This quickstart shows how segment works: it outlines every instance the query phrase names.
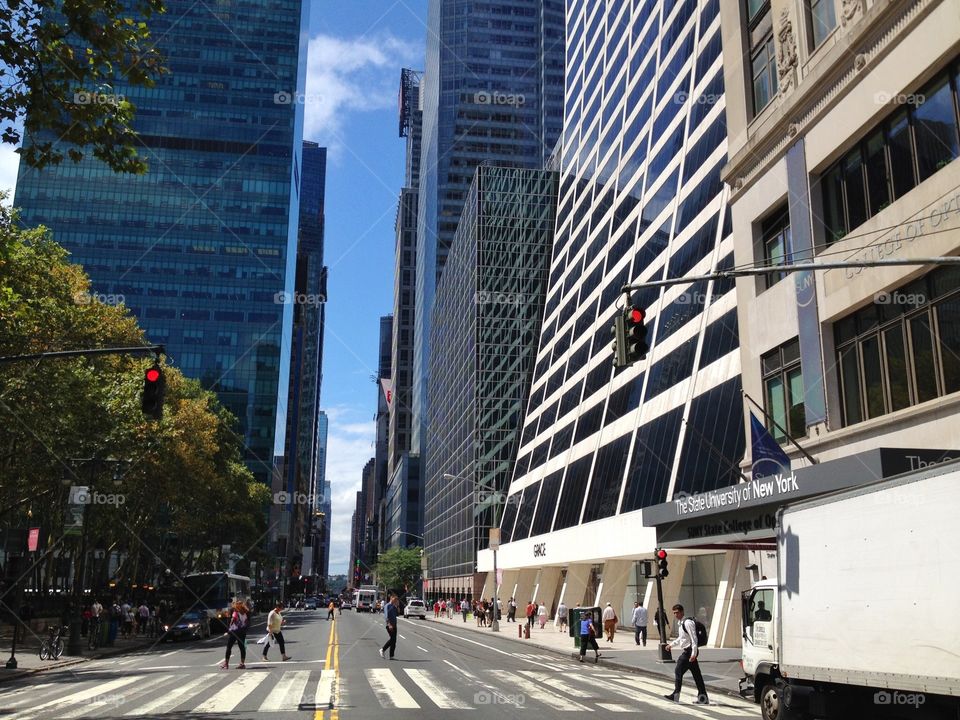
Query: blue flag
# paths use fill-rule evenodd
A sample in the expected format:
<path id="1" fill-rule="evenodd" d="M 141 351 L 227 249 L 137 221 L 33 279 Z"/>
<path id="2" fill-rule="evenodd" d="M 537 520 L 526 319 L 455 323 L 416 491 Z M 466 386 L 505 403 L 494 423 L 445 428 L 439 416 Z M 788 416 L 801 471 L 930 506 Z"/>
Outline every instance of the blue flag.
<path id="1" fill-rule="evenodd" d="M 756 479 L 780 474 L 789 475 L 791 471 L 791 464 L 789 458 L 764 426 L 750 410 L 752 456 L 752 477 Z"/>

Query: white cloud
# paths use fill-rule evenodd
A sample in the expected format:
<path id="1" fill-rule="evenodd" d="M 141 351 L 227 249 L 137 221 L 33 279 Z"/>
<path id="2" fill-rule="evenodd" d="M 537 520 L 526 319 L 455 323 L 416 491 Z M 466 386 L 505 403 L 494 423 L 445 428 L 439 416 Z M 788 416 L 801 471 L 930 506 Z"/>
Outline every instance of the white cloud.
<path id="1" fill-rule="evenodd" d="M 325 410 L 329 418 L 326 469 L 326 477 L 331 481 L 332 499 L 332 525 L 331 529 L 330 574 L 345 574 L 349 563 L 351 522 L 356 503 L 356 493 L 361 489 L 362 471 L 368 460 L 374 456 L 374 445 L 377 427 L 373 420 L 363 421 L 359 419 L 368 414 L 367 410 L 345 406 L 336 406 Z"/>
<path id="2" fill-rule="evenodd" d="M 5 143 L 0 143 L 0 193 L 7 191 L 7 197 L 3 202 L 4 206 L 12 204 L 13 192 L 16 182 L 19 163 L 19 155 L 15 152 L 16 148 L 12 145 Z"/>
<path id="3" fill-rule="evenodd" d="M 350 113 L 378 111 L 396 108 L 401 67 L 422 62 L 423 49 L 418 45 L 381 32 L 377 35 L 343 38 L 320 34 L 309 41 L 305 104 L 305 138 L 318 141 L 336 151 Z"/>

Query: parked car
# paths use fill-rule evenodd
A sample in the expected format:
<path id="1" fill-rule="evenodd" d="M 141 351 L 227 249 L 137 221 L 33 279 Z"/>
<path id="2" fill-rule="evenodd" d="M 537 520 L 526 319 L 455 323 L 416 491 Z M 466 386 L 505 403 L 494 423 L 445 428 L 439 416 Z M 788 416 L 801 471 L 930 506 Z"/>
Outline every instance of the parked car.
<path id="1" fill-rule="evenodd" d="M 414 616 L 424 619 L 426 618 L 426 607 L 423 601 L 419 599 L 410 599 L 407 603 L 404 609 L 404 617 L 407 618 Z"/>
<path id="2" fill-rule="evenodd" d="M 343 600 L 341 605 L 341 609 L 344 610 L 349 610 L 353 608 L 351 601 L 347 600 Z"/>
<path id="3" fill-rule="evenodd" d="M 172 623 L 164 626 L 164 630 L 161 640 L 166 641 L 172 641 L 182 639 L 205 639 L 211 636 L 210 620 L 207 614 L 203 612 L 193 610 L 185 613 Z"/>
<path id="4" fill-rule="evenodd" d="M 305 599 L 305 609 L 310 610 L 317 610 L 318 606 L 317 598 L 313 597 Z"/>

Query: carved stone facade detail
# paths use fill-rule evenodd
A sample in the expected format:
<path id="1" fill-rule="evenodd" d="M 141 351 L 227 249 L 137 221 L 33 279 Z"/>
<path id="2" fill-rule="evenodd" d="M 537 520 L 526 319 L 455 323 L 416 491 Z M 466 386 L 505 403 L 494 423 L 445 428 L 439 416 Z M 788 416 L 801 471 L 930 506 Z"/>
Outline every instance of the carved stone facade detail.
<path id="1" fill-rule="evenodd" d="M 796 70 L 798 63 L 797 46 L 790 15 L 789 7 L 785 5 L 781 11 L 779 21 L 777 52 L 777 63 L 780 93 L 785 93 L 793 88 L 795 82 Z"/>
<path id="2" fill-rule="evenodd" d="M 840 20 L 843 27 L 854 22 L 862 12 L 862 0 L 842 0 L 840 10 Z"/>

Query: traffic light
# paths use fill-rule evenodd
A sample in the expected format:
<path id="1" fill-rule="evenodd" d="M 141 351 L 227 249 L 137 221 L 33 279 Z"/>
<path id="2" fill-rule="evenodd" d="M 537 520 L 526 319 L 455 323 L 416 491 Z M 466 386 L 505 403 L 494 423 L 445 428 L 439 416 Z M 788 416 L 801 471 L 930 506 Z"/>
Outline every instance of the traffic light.
<path id="1" fill-rule="evenodd" d="M 661 548 L 656 551 L 656 557 L 659 569 L 658 574 L 660 579 L 665 579 L 669 574 L 668 569 L 667 552 Z"/>
<path id="2" fill-rule="evenodd" d="M 627 338 L 626 331 L 627 331 L 625 313 L 621 312 L 614 317 L 614 323 L 610 329 L 614 337 L 613 349 L 614 355 L 614 366 L 618 368 L 627 366 L 628 364 L 626 357 Z"/>
<path id="3" fill-rule="evenodd" d="M 144 377 L 144 385 L 141 400 L 141 406 L 144 414 L 157 420 L 162 419 L 165 388 L 165 379 L 161 368 L 156 365 L 145 370 Z"/>
<path id="4" fill-rule="evenodd" d="M 647 339 L 647 329 L 645 323 L 646 314 L 644 310 L 635 306 L 626 308 L 624 315 L 626 341 L 625 356 L 627 364 L 632 364 L 645 358 L 649 350 Z"/>

